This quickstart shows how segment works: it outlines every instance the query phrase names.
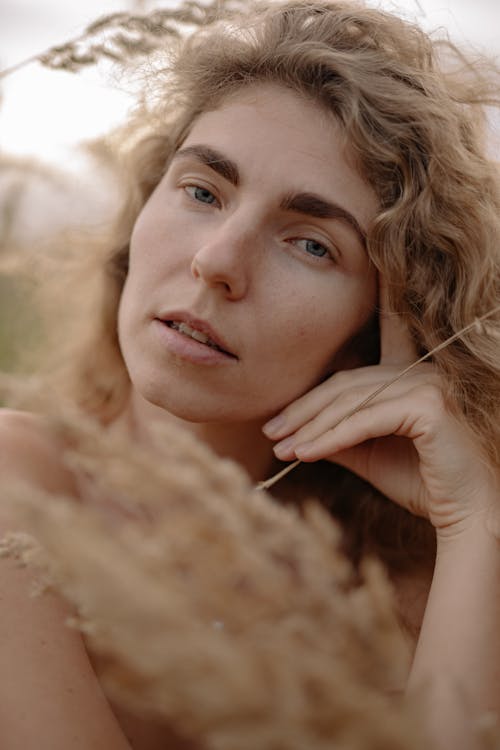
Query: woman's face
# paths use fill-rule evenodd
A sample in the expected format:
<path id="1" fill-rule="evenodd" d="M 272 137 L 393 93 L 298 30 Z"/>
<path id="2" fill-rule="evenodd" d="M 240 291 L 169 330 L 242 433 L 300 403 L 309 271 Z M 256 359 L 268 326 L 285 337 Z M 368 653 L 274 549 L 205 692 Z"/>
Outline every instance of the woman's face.
<path id="1" fill-rule="evenodd" d="M 137 220 L 130 242 L 130 268 L 119 310 L 120 345 L 134 387 L 143 398 L 187 420 L 199 422 L 236 422 L 264 420 L 319 382 L 329 372 L 346 366 L 346 345 L 372 315 L 376 302 L 376 274 L 367 257 L 363 235 L 378 206 L 375 194 L 345 158 L 339 125 L 318 106 L 284 88 L 266 84 L 243 91 L 215 110 L 204 113 L 196 121 Z"/>

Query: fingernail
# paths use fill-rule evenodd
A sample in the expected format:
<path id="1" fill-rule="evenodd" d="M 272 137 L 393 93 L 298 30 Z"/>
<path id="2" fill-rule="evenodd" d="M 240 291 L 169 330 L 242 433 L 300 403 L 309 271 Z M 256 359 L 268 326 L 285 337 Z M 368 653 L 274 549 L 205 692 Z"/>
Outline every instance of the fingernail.
<path id="1" fill-rule="evenodd" d="M 295 447 L 295 453 L 298 458 L 306 458 L 313 454 L 314 450 L 314 442 L 310 441 L 301 444 Z"/>
<path id="2" fill-rule="evenodd" d="M 278 415 L 265 424 L 262 429 L 266 436 L 271 437 L 278 433 L 285 423 L 285 417 L 282 415 Z"/>
<path id="3" fill-rule="evenodd" d="M 283 458 L 292 450 L 294 442 L 294 438 L 287 438 L 274 446 L 274 452 L 276 456 L 280 458 L 283 457 Z"/>

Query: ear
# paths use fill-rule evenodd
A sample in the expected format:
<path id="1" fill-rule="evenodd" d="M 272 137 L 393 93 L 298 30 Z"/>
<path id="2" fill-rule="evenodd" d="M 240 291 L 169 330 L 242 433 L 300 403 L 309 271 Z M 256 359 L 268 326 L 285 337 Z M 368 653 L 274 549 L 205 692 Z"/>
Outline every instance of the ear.
<path id="1" fill-rule="evenodd" d="M 328 372 L 327 376 L 342 370 L 349 370 L 361 367 L 377 364 L 380 360 L 380 336 L 379 317 L 375 312 L 363 327 L 343 345 L 339 351 L 335 354 Z"/>

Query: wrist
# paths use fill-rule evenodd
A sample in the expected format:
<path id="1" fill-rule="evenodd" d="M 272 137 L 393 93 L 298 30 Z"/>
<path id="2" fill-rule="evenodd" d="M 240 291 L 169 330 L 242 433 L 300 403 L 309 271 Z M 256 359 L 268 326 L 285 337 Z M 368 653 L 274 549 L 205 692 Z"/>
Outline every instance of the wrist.
<path id="1" fill-rule="evenodd" d="M 438 545 L 441 540 L 445 541 L 458 539 L 483 533 L 487 536 L 491 535 L 500 540 L 500 485 L 497 477 L 489 476 L 490 482 L 479 483 L 474 489 L 470 490 L 466 497 L 462 498 L 462 502 L 442 502 L 429 519 L 434 527 L 436 532 Z"/>
<path id="2" fill-rule="evenodd" d="M 453 524 L 436 528 L 436 542 L 437 554 L 453 554 L 455 549 L 463 553 L 464 549 L 470 548 L 475 550 L 500 549 L 500 521 L 498 509 L 490 506 L 475 512 Z"/>

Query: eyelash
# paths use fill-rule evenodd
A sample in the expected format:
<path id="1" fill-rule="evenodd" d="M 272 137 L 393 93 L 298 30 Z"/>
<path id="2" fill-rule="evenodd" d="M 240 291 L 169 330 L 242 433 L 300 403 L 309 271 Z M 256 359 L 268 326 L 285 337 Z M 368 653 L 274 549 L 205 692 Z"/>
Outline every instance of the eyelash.
<path id="1" fill-rule="evenodd" d="M 215 205 L 220 206 L 220 204 L 214 193 L 207 188 L 196 184 L 183 186 L 185 191 L 193 201 L 210 206 Z M 302 238 L 293 238 L 288 241 L 296 246 L 299 242 L 313 243 L 321 248 L 325 252 L 321 255 L 306 252 L 304 253 L 314 260 L 312 262 L 320 262 L 325 259 L 330 261 L 337 262 L 336 254 L 324 244 L 314 239 L 306 237 Z M 214 200 L 209 202 L 196 197 L 197 191 L 201 191 L 206 195 L 210 196 Z"/>
<path id="2" fill-rule="evenodd" d="M 321 248 L 325 252 L 321 255 L 319 255 L 314 253 L 310 253 L 305 250 L 305 254 L 312 258 L 314 262 L 320 262 L 324 260 L 329 260 L 335 263 L 337 260 L 336 253 L 332 250 L 326 245 L 312 238 L 305 237 L 293 238 L 288 241 L 296 245 L 301 242 L 309 243 L 313 243 Z"/>
<path id="3" fill-rule="evenodd" d="M 199 185 L 194 184 L 184 186 L 185 192 L 195 201 L 202 204 L 207 205 L 215 205 L 220 206 L 219 202 L 215 195 L 209 189 Z M 207 194 L 215 200 L 213 202 L 209 202 L 201 200 L 195 196 L 197 191 L 202 191 Z"/>

